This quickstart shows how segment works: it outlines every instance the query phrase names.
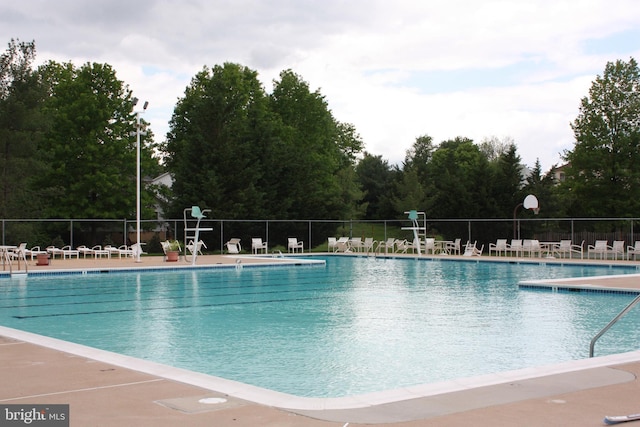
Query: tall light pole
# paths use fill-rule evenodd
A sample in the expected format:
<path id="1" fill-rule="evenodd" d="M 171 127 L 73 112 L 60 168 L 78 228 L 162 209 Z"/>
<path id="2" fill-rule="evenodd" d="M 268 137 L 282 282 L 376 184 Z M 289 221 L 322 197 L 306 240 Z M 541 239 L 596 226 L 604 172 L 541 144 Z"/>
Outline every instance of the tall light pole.
<path id="1" fill-rule="evenodd" d="M 138 246 L 136 252 L 135 262 L 139 263 L 141 261 L 140 257 L 142 250 L 140 239 L 141 206 L 141 163 L 140 159 L 141 147 L 141 128 L 141 124 L 140 117 L 141 111 L 135 111 L 136 117 L 136 168 L 137 172 L 136 177 L 136 237 Z M 137 106 L 138 98 L 133 97 L 132 101 L 133 107 Z M 146 111 L 148 105 L 148 101 L 145 101 L 142 112 Z"/>

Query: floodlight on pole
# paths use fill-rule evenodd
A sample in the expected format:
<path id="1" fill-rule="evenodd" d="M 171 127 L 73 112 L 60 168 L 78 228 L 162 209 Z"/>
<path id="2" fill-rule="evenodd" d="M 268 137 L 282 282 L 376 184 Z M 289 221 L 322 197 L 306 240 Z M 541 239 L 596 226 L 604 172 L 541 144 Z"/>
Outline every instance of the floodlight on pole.
<path id="1" fill-rule="evenodd" d="M 137 247 L 136 251 L 135 262 L 141 262 L 140 255 L 142 251 L 142 245 L 140 241 L 141 204 L 141 135 L 144 134 L 141 130 L 141 121 L 140 117 L 141 111 L 135 111 L 136 117 L 136 241 Z M 133 97 L 132 102 L 134 108 L 137 104 L 138 98 Z M 148 101 L 145 101 L 142 113 L 147 110 L 148 105 Z"/>

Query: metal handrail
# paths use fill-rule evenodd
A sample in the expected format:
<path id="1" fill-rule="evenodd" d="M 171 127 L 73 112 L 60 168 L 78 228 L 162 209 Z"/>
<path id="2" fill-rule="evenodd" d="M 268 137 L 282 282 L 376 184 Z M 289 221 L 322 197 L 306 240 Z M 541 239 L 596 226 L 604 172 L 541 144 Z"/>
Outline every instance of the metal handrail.
<path id="1" fill-rule="evenodd" d="M 590 345 L 589 358 L 593 357 L 594 351 L 595 342 L 605 333 L 621 318 L 637 304 L 640 300 L 640 294 L 638 294 L 630 304 L 629 304 L 613 319 L 591 340 Z"/>

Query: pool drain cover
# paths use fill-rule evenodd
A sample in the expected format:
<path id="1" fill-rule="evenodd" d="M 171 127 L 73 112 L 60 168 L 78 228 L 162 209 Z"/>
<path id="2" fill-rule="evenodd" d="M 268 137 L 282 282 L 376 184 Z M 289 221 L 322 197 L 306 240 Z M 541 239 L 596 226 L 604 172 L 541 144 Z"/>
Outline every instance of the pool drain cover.
<path id="1" fill-rule="evenodd" d="M 208 404 L 215 404 L 226 403 L 227 401 L 227 399 L 223 398 L 216 398 L 213 397 L 209 398 L 205 398 L 201 399 L 198 401 L 199 403 Z"/>
<path id="2" fill-rule="evenodd" d="M 198 396 L 184 397 L 173 399 L 158 400 L 156 403 L 166 407 L 186 413 L 195 413 L 221 410 L 246 405 L 246 402 L 236 399 L 229 400 L 223 397 L 207 396 L 200 395 Z"/>

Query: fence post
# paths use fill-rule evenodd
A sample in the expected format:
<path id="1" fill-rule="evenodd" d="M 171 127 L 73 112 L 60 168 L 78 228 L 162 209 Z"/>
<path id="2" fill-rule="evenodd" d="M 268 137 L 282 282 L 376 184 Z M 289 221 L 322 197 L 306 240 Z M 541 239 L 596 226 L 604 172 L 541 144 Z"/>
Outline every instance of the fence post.
<path id="1" fill-rule="evenodd" d="M 220 220 L 220 240 L 221 254 L 224 254 L 224 238 L 223 234 L 224 224 L 224 220 Z"/>

